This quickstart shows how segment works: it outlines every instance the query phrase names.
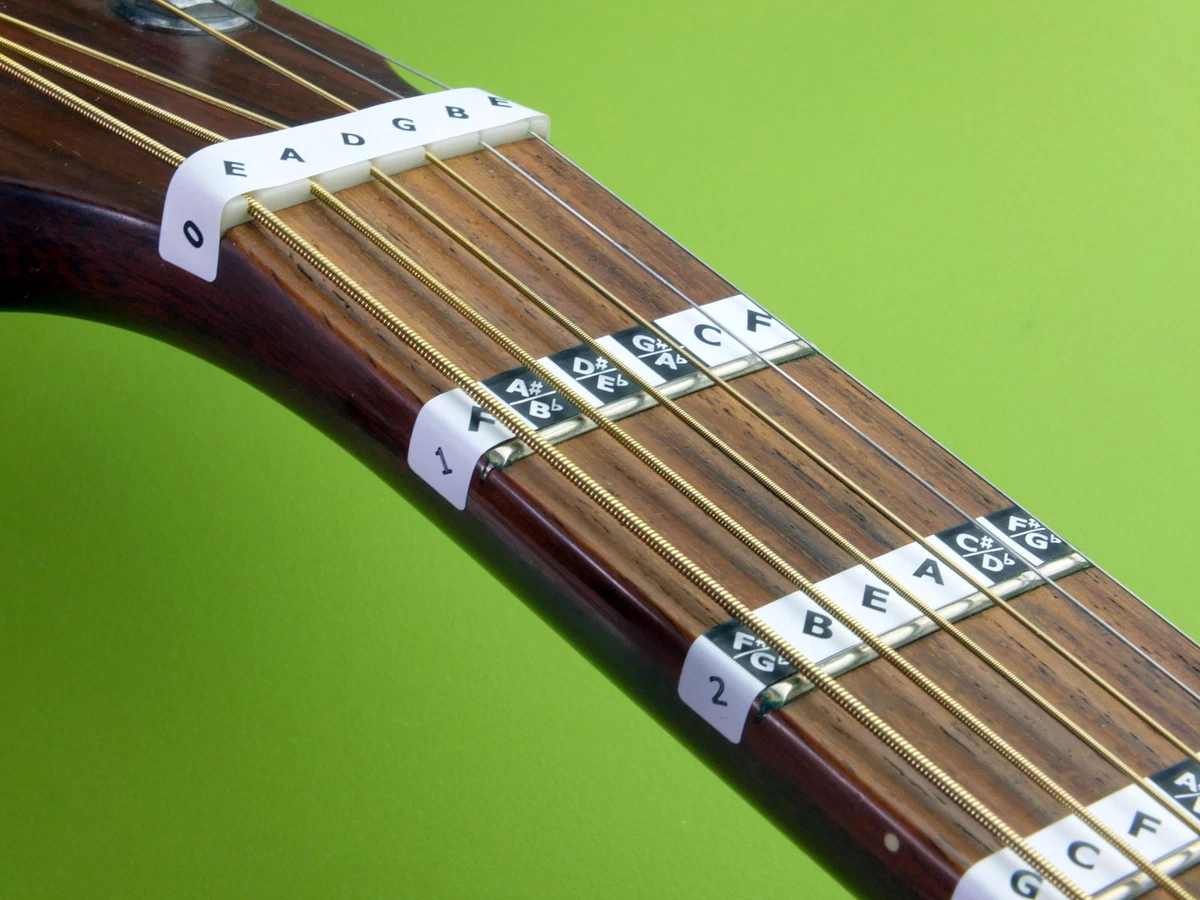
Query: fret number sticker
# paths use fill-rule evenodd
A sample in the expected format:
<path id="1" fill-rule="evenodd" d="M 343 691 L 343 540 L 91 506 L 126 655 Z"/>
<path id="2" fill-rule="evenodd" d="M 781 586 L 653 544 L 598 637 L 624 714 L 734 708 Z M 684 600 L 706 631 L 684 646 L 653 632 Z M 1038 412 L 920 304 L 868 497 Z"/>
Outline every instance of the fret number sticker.
<path id="1" fill-rule="evenodd" d="M 437 396 L 424 405 L 418 415 L 409 445 L 408 462 L 413 471 L 460 511 L 464 509 L 477 460 L 489 449 L 512 438 L 514 434 L 458 389 Z"/>
<path id="2" fill-rule="evenodd" d="M 731 742 L 739 744 L 747 717 L 756 697 L 767 686 L 794 673 L 795 669 L 749 631 L 733 620 L 717 626 L 695 641 L 689 649 L 681 674 L 678 689 L 681 699 Z"/>

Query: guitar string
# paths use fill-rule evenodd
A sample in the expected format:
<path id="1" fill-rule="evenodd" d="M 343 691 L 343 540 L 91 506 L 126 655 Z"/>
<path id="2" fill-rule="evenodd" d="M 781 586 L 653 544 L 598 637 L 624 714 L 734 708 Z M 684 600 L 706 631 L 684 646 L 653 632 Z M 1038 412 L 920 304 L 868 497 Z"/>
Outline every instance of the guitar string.
<path id="1" fill-rule="evenodd" d="M 282 39 L 304 50 L 348 74 L 369 84 L 380 91 L 401 99 L 404 96 L 314 47 L 301 42 L 281 29 L 263 21 L 260 17 L 236 8 L 225 0 L 208 0 L 233 14 Z M 439 85 L 445 90 L 446 86 L 409 67 L 398 64 L 408 71 L 426 80 Z M 340 32 L 336 32 L 341 36 L 361 46 L 360 42 Z M 288 7 L 289 11 L 304 16 L 299 12 Z M 337 30 L 324 26 L 331 32 Z M 303 16 L 311 22 L 316 21 Z"/>
<path id="2" fill-rule="evenodd" d="M 261 203 L 245 194 L 252 219 L 317 270 L 452 383 L 525 442 L 555 470 L 720 605 L 730 615 L 762 639 L 851 716 L 1041 875 L 1073 900 L 1091 900 L 1086 894 L 966 789 L 913 746 L 879 716 L 762 621 L 757 615 L 540 435 L 379 301 Z M 1 53 L 0 69 L 177 167 L 184 157 Z"/>
<path id="3" fill-rule="evenodd" d="M 972 518 L 960 505 L 856 425 L 812 390 L 785 371 L 775 362 L 748 348 L 759 360 L 777 373 L 883 455 L 894 465 L 945 503 L 966 521 L 971 522 Z M 1200 693 L 1194 690 L 1098 614 L 1075 597 L 1066 587 L 1037 571 L 1040 580 L 1141 656 L 1161 673 L 1200 703 Z M 978 470 L 920 425 L 867 385 L 860 384 L 870 395 L 983 482 L 988 481 Z M 533 133 L 533 137 L 555 153 L 557 157 L 589 179 L 611 197 L 625 205 L 643 221 L 660 231 L 653 223 L 541 135 Z M 1200 642 L 1108 572 L 1106 576 L 1186 641 L 1200 651 Z M 803 339 L 843 375 L 853 378 L 847 369 L 809 339 Z M 669 238 L 696 262 L 715 276 L 724 280 L 723 276 L 704 260 L 692 253 L 677 239 Z M 678 289 L 666 282 L 660 273 L 638 260 L 640 266 L 677 293 Z M 394 63 L 393 58 L 377 50 L 372 50 L 384 59 Z M 532 180 L 531 176 L 514 166 L 525 180 Z M 590 229 L 600 231 L 599 227 L 589 222 Z M 685 300 L 695 308 L 696 303 L 685 296 Z M 622 252 L 628 254 L 627 248 L 621 247 Z M 737 287 L 733 286 L 740 293 L 749 297 Z M 508 161 L 498 150 L 497 155 Z M 611 243 L 612 239 L 605 234 L 606 240 Z"/>
<path id="4" fill-rule="evenodd" d="M 363 41 L 313 17 L 286 3 L 275 0 L 275 5 L 282 7 L 297 16 L 325 30 L 332 32 L 363 49 L 406 71 L 407 71 L 444 90 L 450 89 L 449 85 L 442 81 L 423 72 L 404 62 L 379 52 Z M 294 38 L 283 35 L 295 44 L 299 42 Z M 250 19 L 257 24 L 262 24 L 257 18 Z M 222 6 L 228 7 L 227 3 L 221 2 Z M 239 11 L 239 15 L 245 15 Z"/>
<path id="5" fill-rule="evenodd" d="M 464 178 L 447 167 L 442 168 L 504 218 L 557 258 L 577 275 L 675 350 L 755 415 L 767 422 L 786 439 L 848 488 L 857 494 L 945 564 L 958 568 L 957 563 L 878 501 L 793 434 L 772 420 L 770 416 L 725 380 L 718 377 L 656 324 L 642 318 L 585 273 L 488 199 Z M 998 606 L 1107 693 L 1135 714 L 1146 724 L 1191 758 L 1200 763 L 1200 755 L 1172 735 L 1111 683 L 991 589 L 985 587 L 982 592 L 993 604 Z M 763 354 L 752 348 L 738 336 L 731 334 L 734 340 L 767 367 L 779 374 L 867 442 L 878 452 L 945 503 L 968 523 L 975 524 L 971 516 L 956 502 L 837 411 L 833 407 Z M 1076 597 L 1066 587 L 1044 573 L 1036 565 L 1029 568 L 1035 577 L 1132 650 L 1153 668 L 1199 703 L 1200 695 L 1149 653 Z M 483 142 L 485 147 L 526 180 L 545 193 L 581 221 L 683 299 L 713 324 L 720 327 L 712 315 L 651 267 L 585 217 L 492 145 Z M 400 97 L 397 92 L 342 64 L 332 60 L 315 48 L 271 26 L 264 27 L 296 46 L 327 60 L 390 95 Z M 375 55 L 446 88 L 444 83 L 435 80 L 355 39 L 357 44 Z M 594 182 L 590 175 L 539 135 L 531 134 L 560 157 Z M 1200 645 L 1134 594 L 1136 599 L 1200 650 Z M 829 359 L 816 345 L 808 342 L 819 354 Z M 831 363 L 845 374 L 844 369 L 831 359 Z M 262 25 L 256 18 L 238 14 Z M 436 158 L 426 153 L 431 162 L 437 162 Z M 978 477 L 983 478 L 973 468 L 967 467 Z M 604 190 L 615 197 L 606 187 L 596 182 Z M 166 0 L 155 0 L 166 7 Z M 880 402 L 887 402 L 872 392 Z M 928 432 L 918 429 L 928 438 Z M 225 41 L 236 46 L 237 42 Z M 702 263 L 711 272 L 712 268 Z"/>
<path id="6" fill-rule="evenodd" d="M 718 386 L 757 416 L 836 479 L 845 485 L 931 553 L 948 565 L 957 566 L 956 562 L 900 518 L 895 513 L 792 432 L 772 418 L 734 386 L 718 376 L 714 379 Z M 749 346 L 735 334 L 729 333 L 730 337 L 767 368 L 779 374 L 850 429 L 886 459 L 930 491 L 969 524 L 978 524 L 960 505 L 902 461 L 894 454 L 771 360 Z M 711 322 L 720 327 L 705 308 L 688 297 L 651 267 L 560 198 L 529 173 L 495 148 L 484 145 L 505 164 L 600 236 L 609 244 L 665 285 Z M 1200 695 L 1157 660 L 1075 596 L 1063 585 L 1032 565 L 1029 570 L 1038 579 L 1139 655 L 1150 665 L 1199 703 Z M 982 588 L 985 596 L 1082 672 L 1100 688 L 1137 713 L 1120 691 L 1045 631 L 989 588 Z M 708 369 L 681 345 L 651 322 L 648 328 L 705 373 Z M 568 259 L 558 255 L 561 262 L 612 302 L 612 294 Z M 557 252 L 529 229 L 524 234 L 552 255 Z M 502 209 L 492 208 L 515 227 L 523 227 Z M 547 144 L 561 158 L 568 162 L 551 144 Z M 1148 725 L 1155 726 L 1138 713 Z"/>
<path id="7" fill-rule="evenodd" d="M 972 517 L 957 503 L 819 396 L 771 360 L 739 341 L 761 362 L 805 394 L 923 487 L 935 495 L 966 521 L 973 522 Z M 1123 643 L 1199 703 L 1200 694 L 1092 609 L 1084 604 L 1065 587 L 1035 568 L 1036 577 Z M 450 89 L 450 85 L 417 70 L 399 59 L 283 3 L 277 3 L 310 23 L 334 32 L 388 63 L 410 72 L 443 89 Z M 875 391 L 863 385 L 871 395 L 982 481 L 987 481 L 976 469 Z M 626 206 L 648 224 L 652 223 L 541 135 L 531 135 L 611 196 Z M 1160 612 L 1110 574 L 1104 573 L 1150 612 L 1198 650 L 1200 643 Z M 621 250 L 696 309 L 697 304 L 664 279 L 662 275 L 631 254 L 626 247 L 618 246 Z M 320 51 L 294 37 L 265 25 L 254 17 L 246 17 L 268 28 L 298 47 L 323 57 Z M 843 366 L 806 338 L 808 344 L 843 374 L 852 377 Z M 401 96 L 393 90 L 350 68 L 351 73 L 393 96 Z M 692 258 L 718 278 L 723 277 L 702 259 L 688 252 Z M 514 169 L 524 178 L 540 188 L 541 184 L 521 168 L 514 165 Z M 511 161 L 494 147 L 487 148 L 505 162 Z M 584 219 L 593 230 L 603 234 L 598 227 Z M 700 309 L 709 321 L 713 321 L 707 311 Z M 214 0 L 227 8 L 231 8 L 222 0 Z M 680 242 L 674 241 L 683 251 L 688 251 Z"/>
<path id="8" fill-rule="evenodd" d="M 673 346 L 704 374 L 798 447 L 823 468 L 884 515 L 898 527 L 945 564 L 963 572 L 962 567 L 859 485 L 826 460 L 812 448 L 773 419 L 726 381 L 720 377 L 653 323 L 638 314 L 618 298 L 516 219 L 459 174 L 427 151 L 427 158 L 457 181 L 466 189 L 571 269 L 637 321 Z M 1188 757 L 1200 763 L 1200 755 L 1117 688 L 1092 669 L 990 588 L 981 586 L 982 593 L 1021 624 L 1133 713 L 1150 728 Z M 986 652 L 960 629 L 949 626 L 949 622 L 925 604 L 908 594 L 902 594 L 936 624 L 1042 708 L 1064 726 L 1112 764 L 1117 765 L 1101 748 L 1099 743 L 1092 744 L 1084 732 L 1030 688 Z M 235 39 L 220 33 L 186 13 L 175 9 L 167 0 L 153 0 L 162 7 L 171 11 L 235 49 L 249 51 L 248 55 L 260 61 L 265 59 Z M 276 71 L 287 72 L 286 68 L 270 60 L 264 61 Z M 288 76 L 302 85 L 309 84 L 306 80 L 295 74 Z M 1035 566 L 1033 570 L 1044 581 L 1051 583 Z M 340 106 L 351 108 L 345 101 L 337 99 Z M 303 43 L 292 39 L 292 43 L 305 47 Z"/>
<path id="9" fill-rule="evenodd" d="M 599 423 L 644 462 L 670 482 L 744 543 L 766 560 L 778 571 L 812 596 L 878 654 L 898 668 L 934 699 L 963 722 L 1026 774 L 1030 774 L 1027 768 L 1032 765 L 1001 739 L 925 677 L 898 654 L 868 631 L 865 627 L 846 614 L 842 614 L 835 604 L 795 570 L 712 503 L 656 458 L 610 422 L 603 424 Z M 462 301 L 450 294 L 446 288 L 432 280 L 431 276 L 361 219 L 354 216 L 347 207 L 322 188 L 314 185 L 313 193 L 392 258 L 479 327 L 517 359 L 553 386 L 577 406 L 587 410 L 587 405 L 576 393 L 550 372 L 545 370 L 527 353 Z M 1011 680 L 1031 698 L 1055 717 L 1078 737 L 1135 783 L 1140 783 L 1140 776 L 1097 741 L 1058 711 L 1038 694 L 1008 673 Z M 816 518 L 816 523 L 865 561 L 868 566 L 876 569 L 886 582 L 893 581 L 839 534 Z M 561 316 L 553 307 L 522 284 L 490 257 L 486 257 L 498 273 L 504 273 L 548 311 Z M 406 196 L 418 203 L 411 195 L 392 180 L 376 169 L 372 173 L 402 196 Z M 590 341 L 590 337 L 567 318 L 568 323 L 583 338 Z M 1056 790 L 1062 790 L 1050 781 L 1049 786 L 1040 785 L 1053 795 Z M 169 118 L 173 115 L 158 109 L 159 118 Z M 941 619 L 940 624 L 954 627 L 935 613 L 935 618 Z M 904 596 L 909 593 L 896 583 L 896 587 Z M 1002 674 L 1008 672 L 997 662 L 996 667 Z M 1189 819 L 1180 812 L 1178 817 L 1186 823 Z M 483 253 L 473 245 L 469 245 L 478 254 Z M 1068 807 L 1074 811 L 1076 804 L 1067 803 Z M 660 393 L 656 389 L 650 388 L 652 394 Z M 798 501 L 783 493 L 797 505 Z M 448 224 L 439 219 L 444 227 L 449 228 Z M 713 436 L 718 445 L 723 443 Z M 1038 775 L 1030 775 L 1036 781 Z M 701 429 L 700 423 L 694 423 Z M 664 397 L 667 403 L 672 402 Z M 809 513 L 810 519 L 815 518 Z M 629 373 L 637 380 L 633 373 Z"/>
<path id="10" fill-rule="evenodd" d="M 26 21 L 0 11 L 0 21 L 34 34 L 42 38 L 113 66 L 118 69 L 179 92 L 185 95 L 270 128 L 284 128 L 283 124 L 174 80 L 102 52 Z"/>

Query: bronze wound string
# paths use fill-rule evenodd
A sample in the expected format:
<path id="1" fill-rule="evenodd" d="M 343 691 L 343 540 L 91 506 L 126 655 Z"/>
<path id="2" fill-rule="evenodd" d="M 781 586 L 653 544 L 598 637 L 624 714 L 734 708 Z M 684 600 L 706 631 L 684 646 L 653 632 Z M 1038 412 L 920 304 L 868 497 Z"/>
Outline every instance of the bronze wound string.
<path id="1" fill-rule="evenodd" d="M 879 641 L 857 622 L 845 615 L 795 570 L 655 457 L 609 422 L 605 429 L 711 516 L 793 582 L 809 593 L 882 656 L 897 667 L 934 698 L 1053 796 L 1062 791 L 1025 759 L 891 649 Z M 481 316 L 438 284 L 431 282 L 431 277 L 403 255 L 365 222 L 355 218 L 349 210 L 324 189 L 314 186 L 312 192 L 420 280 L 453 305 L 511 353 L 578 406 L 588 408 L 574 392 L 541 366 Z M 1100 754 L 1135 782 L 1139 781 L 1137 774 L 1028 687 L 1024 686 L 1027 694 Z M 857 549 L 826 525 L 828 531 L 856 553 Z M 1079 805 L 1068 800 L 1065 804 L 1073 810 Z M 874 565 L 859 552 L 860 557 L 870 565 Z M 1024 684 L 1011 675 L 1018 687 Z M 393 189 L 403 191 L 392 181 Z M 1002 674 L 1008 671 L 996 664 Z M 1086 812 L 1081 818 L 1091 818 Z"/>
<path id="2" fill-rule="evenodd" d="M 508 427 L 572 483 L 719 604 L 728 613 L 767 642 L 837 704 L 942 791 L 1047 880 L 1074 900 L 1088 897 L 975 797 L 915 748 L 882 719 L 778 635 L 741 602 L 520 419 L 486 391 L 267 208 L 247 196 L 251 218 L 302 257 L 483 408 Z M 182 162 L 182 156 L 0 53 L 0 69 L 106 127 L 174 166 Z M 1159 883 L 1176 897 L 1190 897 L 1163 872 Z M 1153 866 L 1147 874 L 1156 875 Z"/>

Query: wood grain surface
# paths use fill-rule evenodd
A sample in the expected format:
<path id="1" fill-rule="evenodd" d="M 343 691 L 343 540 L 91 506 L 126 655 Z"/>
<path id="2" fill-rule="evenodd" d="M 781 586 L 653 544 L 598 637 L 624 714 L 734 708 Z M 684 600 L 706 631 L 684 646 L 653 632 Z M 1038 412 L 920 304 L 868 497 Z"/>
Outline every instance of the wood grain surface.
<path id="1" fill-rule="evenodd" d="M 719 607 L 535 456 L 474 483 L 466 513 L 456 513 L 408 470 L 405 452 L 420 405 L 452 386 L 309 266 L 252 223 L 237 227 L 222 242 L 220 278 L 207 285 L 157 257 L 157 220 L 171 169 L 22 85 L 0 82 L 0 224 L 5 286 L 0 306 L 61 312 L 113 322 L 175 342 L 238 373 L 327 430 L 465 542 L 809 850 L 826 856 L 847 881 L 871 896 L 949 897 L 963 870 L 998 847 L 985 831 L 823 696 L 814 692 L 751 721 L 739 746 L 727 742 L 678 701 L 676 686 L 686 650 L 705 630 L 729 618 Z M 1 9 L 293 124 L 334 114 L 336 109 L 214 43 L 132 31 L 92 0 L 45 4 L 6 0 Z M 1024 835 L 1062 818 L 1065 812 L 893 669 L 878 661 L 844 676 L 842 683 Z M 761 607 L 794 587 L 603 434 L 595 431 L 562 444 L 564 452 L 751 607 Z M 1086 804 L 1124 786 L 1121 777 L 953 641 L 937 633 L 902 652 Z M 655 407 L 621 425 L 815 582 L 853 565 L 852 560 L 663 410 Z M 379 185 L 366 184 L 341 193 L 341 198 L 536 357 L 576 345 L 576 339 Z M 311 203 L 284 211 L 281 217 L 476 379 L 514 367 L 511 358 L 324 208 Z M 1177 762 L 1180 754 L 996 609 L 964 621 L 962 628 L 1142 774 Z M 894 526 L 717 389 L 681 399 L 681 404 L 872 557 L 909 542 Z M 596 337 L 631 325 L 628 319 L 435 168 L 427 166 L 399 175 L 400 182 Z M 769 370 L 738 379 L 737 387 L 925 534 L 960 523 L 958 514 Z M 480 152 L 449 163 L 649 318 L 680 311 L 686 304 L 491 156 Z M 1006 497 L 940 449 L 819 354 L 784 368 L 973 515 L 1010 506 Z M 545 145 L 526 140 L 505 148 L 506 154 L 701 303 L 735 294 L 735 290 Z M 1186 695 L 1051 590 L 1043 586 L 1019 597 L 1018 607 L 1191 745 L 1199 739 Z M 1075 595 L 1200 690 L 1196 648 L 1095 568 L 1062 579 Z M 3 33 L 230 136 L 254 133 L 254 125 L 2 26 Z M 259 30 L 238 37 L 358 106 L 385 99 L 359 82 Z M 265 2 L 265 17 L 402 91 L 411 90 L 351 44 Z M 81 89 L 81 94 L 185 154 L 199 147 L 197 140 Z M 900 836 L 899 853 L 883 847 L 888 832 Z M 1180 879 L 1200 890 L 1200 872 Z"/>

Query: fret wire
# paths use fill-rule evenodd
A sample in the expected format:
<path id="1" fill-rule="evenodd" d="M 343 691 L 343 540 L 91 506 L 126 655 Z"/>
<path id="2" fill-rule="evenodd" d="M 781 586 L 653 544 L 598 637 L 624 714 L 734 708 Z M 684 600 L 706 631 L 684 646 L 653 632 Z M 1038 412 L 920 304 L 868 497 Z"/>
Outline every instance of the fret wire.
<path id="1" fill-rule="evenodd" d="M 526 442 L 556 470 L 719 604 L 728 613 L 761 638 L 837 704 L 1026 862 L 1072 900 L 1090 900 L 1085 893 L 967 790 L 925 756 L 868 707 L 785 640 L 739 600 L 624 505 L 471 378 L 261 203 L 245 194 L 251 218 L 312 265 L 472 399 Z M 184 157 L 0 53 L 0 68 L 171 164 L 178 167 Z"/>
<path id="2" fill-rule="evenodd" d="M 610 433 L 623 438 L 623 443 L 640 458 L 674 484 L 678 488 L 687 495 L 719 523 L 723 525 L 748 546 L 769 562 L 778 570 L 790 578 L 797 585 L 807 589 L 809 593 L 814 594 L 816 599 L 823 601 L 823 605 L 827 607 L 836 617 L 849 627 L 862 638 L 860 632 L 864 630 L 852 619 L 848 622 L 844 621 L 842 617 L 831 602 L 826 598 L 801 576 L 797 573 L 780 558 L 773 554 L 747 531 L 739 526 L 733 528 L 729 527 L 736 524 L 733 519 L 722 512 L 721 510 L 705 498 L 697 491 L 676 475 L 667 467 L 630 439 L 616 426 L 609 422 L 612 427 Z M 940 699 L 936 692 L 941 690 L 930 682 L 929 683 L 936 691 L 929 690 L 927 686 L 921 685 L 921 681 L 917 681 L 918 685 L 923 687 L 936 700 L 953 713 L 962 721 L 967 724 L 974 731 L 990 743 L 994 747 L 1000 751 L 1005 757 L 1015 764 L 1034 780 L 1039 782 L 1039 786 L 1047 790 L 1053 795 L 1056 790 L 1061 791 L 1061 788 L 1051 782 L 1047 785 L 1042 783 L 1037 777 L 1040 773 L 1035 767 L 1033 772 L 1038 774 L 1033 774 L 1023 768 L 1022 763 L 1029 766 L 1033 766 L 1018 753 L 1006 744 L 996 742 L 1001 740 L 989 730 L 986 732 L 980 731 L 980 727 L 987 729 L 964 709 L 956 704 L 952 707 L 943 701 L 950 699 L 947 695 L 943 695 Z M 1130 777 L 1137 783 L 1140 779 L 1134 771 L 1126 766 L 1082 730 L 1045 701 L 1035 692 L 1026 686 L 1007 670 L 994 660 L 980 648 L 976 649 L 977 654 L 986 661 L 991 661 L 993 667 L 1003 675 L 1008 673 L 1010 682 L 1015 684 L 1036 702 L 1053 715 L 1062 724 L 1067 725 L 1069 729 L 1078 737 L 1082 739 L 1091 747 L 1101 753 L 1105 758 Z M 583 399 L 577 395 L 568 387 L 560 382 L 553 374 L 546 371 L 537 371 L 543 367 L 526 354 L 523 355 L 528 358 L 529 363 L 528 367 L 537 372 L 545 381 L 549 381 L 555 386 L 557 390 L 582 409 L 586 411 L 588 407 L 586 403 L 579 403 Z M 405 261 L 398 254 L 394 246 L 390 249 L 380 235 L 368 226 L 367 227 L 368 231 L 360 226 L 367 224 L 361 220 L 356 224 L 353 219 L 347 216 L 348 209 L 343 206 L 340 210 L 335 206 L 335 210 L 342 214 L 351 224 L 355 224 L 364 235 L 371 239 L 379 246 L 391 255 L 395 259 L 403 265 Z M 907 665 L 906 661 L 895 653 L 894 658 L 888 654 L 894 654 L 891 648 L 881 644 L 881 642 L 875 641 L 874 636 L 871 635 L 866 641 L 878 653 L 899 666 L 904 670 L 901 664 Z M 327 205 L 340 204 L 331 194 L 313 183 L 313 192 L 318 198 L 323 200 Z M 393 188 L 403 197 L 406 193 L 391 179 L 384 175 L 378 170 L 373 168 L 372 173 L 375 177 L 385 179 L 385 183 L 390 183 Z M 412 274 L 422 279 L 423 283 L 432 288 L 434 287 L 429 278 L 428 274 L 416 267 L 417 271 L 410 267 L 406 266 Z M 827 536 L 839 538 L 848 547 L 854 547 L 850 543 L 843 538 L 834 530 L 825 526 L 827 530 Z M 486 331 L 493 327 L 481 317 L 478 317 L 479 321 L 472 320 Z M 512 346 L 505 347 L 512 352 L 515 344 L 507 339 L 506 337 L 493 328 L 502 340 L 502 346 L 504 341 L 508 341 Z M 857 551 L 857 548 L 853 548 L 853 552 L 863 559 L 870 568 L 874 566 L 864 555 Z M 448 168 L 431 154 L 427 154 L 431 161 L 435 162 L 444 168 Z M 934 620 L 940 619 L 947 625 L 951 624 L 935 613 Z M 1086 820 L 1091 817 L 1085 810 L 1080 816 Z M 1166 885 L 1169 891 L 1175 886 L 1173 882 L 1168 881 Z M 235 41 L 229 41 L 234 47 L 241 47 L 242 45 Z M 523 351 L 513 353 L 520 360 Z M 918 607 L 926 607 L 918 600 L 917 603 Z M 897 585 L 903 595 L 908 593 Z M 1152 868 L 1149 873 L 1154 877 L 1155 873 Z M 920 673 L 913 669 L 913 674 L 920 675 Z M 1180 815 L 1180 818 L 1187 823 L 1187 819 Z M 478 314 L 471 310 L 472 315 L 478 316 Z M 879 651 L 879 646 L 883 646 L 883 651 Z M 975 646 L 971 642 L 968 647 Z M 496 268 L 498 264 L 492 267 L 499 272 Z M 457 307 L 461 313 L 463 309 Z M 599 421 L 592 417 L 599 425 Z M 800 580 L 796 580 L 796 576 L 799 576 Z M 891 580 L 884 576 L 886 581 Z M 1066 804 L 1073 808 L 1071 803 Z M 509 273 L 511 278 L 516 278 Z M 677 479 L 677 481 L 672 481 L 672 478 Z M 449 296 L 443 298 L 449 300 Z M 1104 837 L 1109 838 L 1108 833 Z M 544 306 L 549 306 L 543 302 Z M 647 456 L 642 456 L 643 452 Z M 466 307 L 467 311 L 471 308 Z M 1113 839 L 1117 836 L 1112 835 Z M 881 571 L 879 574 L 884 575 Z M 914 596 L 913 600 L 917 600 Z M 1119 842 L 1119 838 L 1115 839 Z M 477 190 L 472 188 L 473 191 Z"/>

